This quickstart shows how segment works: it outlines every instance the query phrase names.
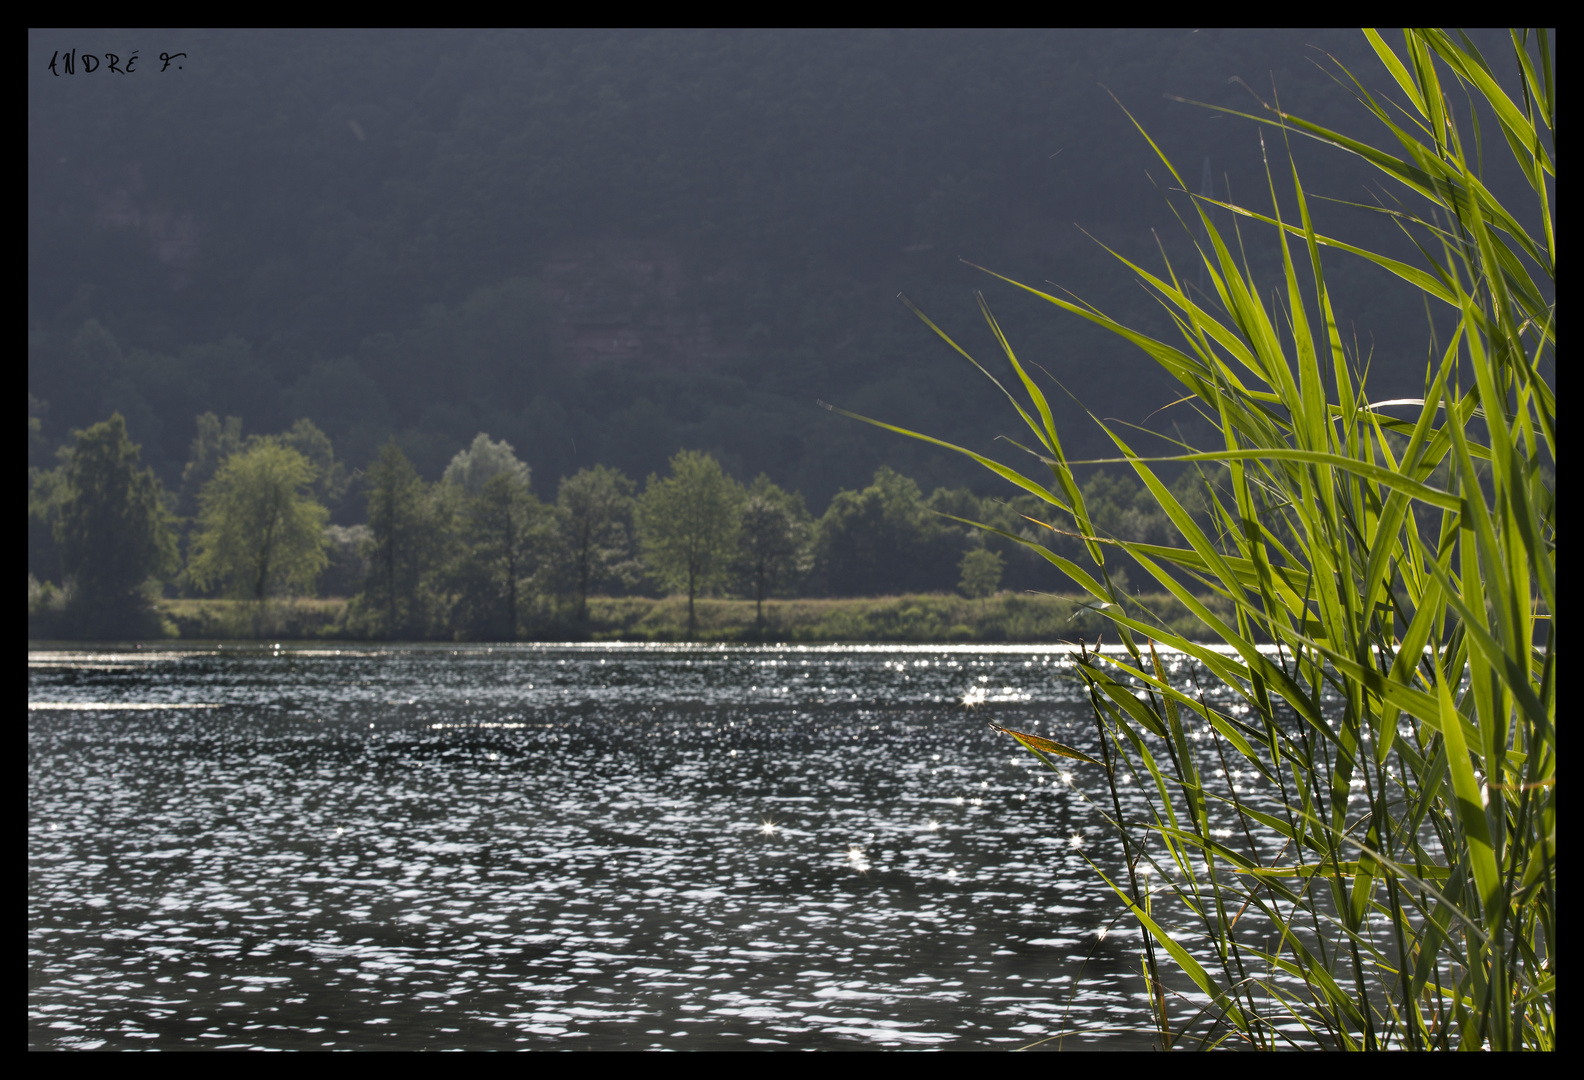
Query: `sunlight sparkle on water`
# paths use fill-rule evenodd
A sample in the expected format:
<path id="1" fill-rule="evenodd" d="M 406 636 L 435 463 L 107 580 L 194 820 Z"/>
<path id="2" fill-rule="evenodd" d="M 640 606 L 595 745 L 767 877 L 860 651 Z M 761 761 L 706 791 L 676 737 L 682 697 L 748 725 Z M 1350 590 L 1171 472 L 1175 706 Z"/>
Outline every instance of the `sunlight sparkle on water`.
<path id="1" fill-rule="evenodd" d="M 1009 966 L 996 958 L 1034 932 L 1027 914 L 1060 897 L 1051 919 L 1086 935 L 1115 912 L 1115 896 L 1064 843 L 1093 813 L 1080 799 L 1042 799 L 1032 764 L 955 701 L 971 678 L 1009 725 L 1074 742 L 1091 728 L 1084 701 L 1060 683 L 1026 708 L 1011 696 L 1030 651 L 906 647 L 575 646 L 369 646 L 331 651 L 193 648 L 156 662 L 118 653 L 29 653 L 29 1042 L 34 1049 L 145 1048 L 150 1029 L 129 1027 L 130 1010 L 159 1020 L 159 1046 L 287 1048 L 638 1048 L 659 1037 L 670 1047 L 924 1045 L 983 1048 L 1038 1032 L 1150 1024 L 1128 959 L 1085 967 L 1077 994 L 1046 992 L 1079 969 L 1065 949 L 1039 946 Z M 1087 854 L 1115 878 L 1121 855 L 1096 826 Z M 912 749 L 882 759 L 852 752 L 860 731 Z M 1032 833 L 1056 839 L 1057 859 L 1029 857 Z M 823 1008 L 805 1016 L 798 1001 L 841 1006 L 836 1025 Z M 217 706 L 161 714 L 168 702 Z M 1141 794 L 1123 809 L 1143 816 Z"/>

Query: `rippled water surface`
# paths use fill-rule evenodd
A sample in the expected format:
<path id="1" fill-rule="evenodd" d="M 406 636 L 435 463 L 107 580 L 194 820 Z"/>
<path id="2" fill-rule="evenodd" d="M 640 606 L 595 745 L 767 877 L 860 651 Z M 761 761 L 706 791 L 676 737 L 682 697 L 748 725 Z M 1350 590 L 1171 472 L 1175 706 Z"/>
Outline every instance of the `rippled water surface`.
<path id="1" fill-rule="evenodd" d="M 1101 790 L 1094 774 L 1067 785 L 986 725 L 989 718 L 1096 751 L 1093 722 L 1070 680 L 1065 650 L 1036 647 L 525 647 L 259 648 L 29 653 L 29 1042 L 33 1048 L 1008 1048 L 1070 1030 L 1069 1046 L 1140 1047 L 1148 1042 L 1137 930 L 1116 924 L 1117 904 L 1083 856 L 1114 870 L 1119 850 L 1078 789 Z"/>

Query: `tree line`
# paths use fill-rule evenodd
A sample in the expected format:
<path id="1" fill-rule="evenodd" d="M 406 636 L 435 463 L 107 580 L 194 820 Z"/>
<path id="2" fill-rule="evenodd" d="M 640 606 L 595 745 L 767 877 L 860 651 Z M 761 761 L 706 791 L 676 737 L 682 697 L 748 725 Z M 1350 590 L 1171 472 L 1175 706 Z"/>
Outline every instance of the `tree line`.
<path id="1" fill-rule="evenodd" d="M 1038 498 L 984 499 L 965 488 L 938 488 L 926 497 L 915 481 L 883 465 L 866 488 L 840 491 L 820 517 L 812 516 L 800 492 L 783 490 L 764 473 L 745 485 L 707 453 L 682 449 L 641 487 L 618 469 L 598 464 L 561 479 L 552 502 L 533 494 L 530 468 L 507 442 L 482 433 L 452 458 L 438 482 L 426 482 L 393 440 L 355 475 L 337 460 L 330 440 L 307 419 L 278 434 L 243 436 L 241 420 L 201 414 L 179 491 L 165 490 L 116 413 L 57 450 L 55 468 L 29 467 L 30 618 L 64 636 L 149 636 L 159 631 L 151 605 L 161 595 L 212 596 L 255 602 L 312 595 L 349 597 L 348 629 L 371 639 L 508 640 L 575 631 L 587 621 L 590 595 L 685 594 L 691 635 L 696 631 L 695 599 L 723 594 L 754 599 L 762 622 L 764 600 L 789 596 L 869 596 L 953 590 L 979 598 L 1003 588 L 1059 591 L 1064 583 L 1038 553 L 1012 538 L 1032 539 L 1074 561 L 1088 561 L 1086 550 Z M 1176 534 L 1135 483 L 1098 471 L 1085 486 L 1091 519 L 1117 537 L 1170 543 Z M 330 506 L 360 498 L 366 517 L 359 525 L 331 525 Z"/>

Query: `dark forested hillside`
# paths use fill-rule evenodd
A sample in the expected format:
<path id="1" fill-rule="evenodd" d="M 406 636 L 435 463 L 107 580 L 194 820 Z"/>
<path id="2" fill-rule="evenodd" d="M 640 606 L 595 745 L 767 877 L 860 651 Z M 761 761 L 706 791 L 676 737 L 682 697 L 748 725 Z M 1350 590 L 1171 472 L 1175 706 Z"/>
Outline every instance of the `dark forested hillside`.
<path id="1" fill-rule="evenodd" d="M 1254 91 L 1320 123 L 1356 130 L 1361 113 L 1324 54 L 1333 54 L 1376 90 L 1384 80 L 1356 31 L 1196 31 L 29 32 L 29 392 L 44 451 L 116 410 L 168 488 L 177 489 L 200 412 L 241 417 L 247 432 L 282 430 L 307 417 L 332 438 L 338 458 L 362 469 L 391 434 L 429 480 L 481 430 L 516 447 L 545 498 L 560 478 L 597 461 L 643 477 L 683 447 L 710 452 L 744 482 L 762 471 L 821 509 L 838 488 L 860 488 L 884 461 L 924 484 L 983 484 L 960 460 L 820 412 L 817 397 L 983 449 L 1009 426 L 1003 399 L 894 299 L 901 291 L 994 361 L 971 294 L 982 287 L 1018 348 L 1100 414 L 1140 422 L 1174 396 L 1146 361 L 1081 323 L 961 263 L 964 257 L 1024 281 L 1054 281 L 1128 323 L 1160 325 L 1155 308 L 1102 243 L 1157 268 L 1160 249 L 1186 260 L 1192 241 L 1171 208 L 1172 181 L 1118 103 L 1158 140 L 1193 188 L 1269 206 L 1257 127 L 1167 95 L 1258 111 Z M 1378 395 L 1418 389 L 1427 351 L 1426 312 L 1382 273 L 1335 258 L 1331 289 Z M 1307 190 L 1367 202 L 1372 175 L 1361 163 L 1296 147 Z M 1321 204 L 1321 228 L 1387 245 L 1378 214 Z M 1102 450 L 1081 410 L 1057 391 L 1071 447 Z M 1251 232 L 1246 256 L 1258 266 L 1278 257 L 1267 233 Z M 101 58 L 136 53 L 134 74 L 110 73 Z"/>

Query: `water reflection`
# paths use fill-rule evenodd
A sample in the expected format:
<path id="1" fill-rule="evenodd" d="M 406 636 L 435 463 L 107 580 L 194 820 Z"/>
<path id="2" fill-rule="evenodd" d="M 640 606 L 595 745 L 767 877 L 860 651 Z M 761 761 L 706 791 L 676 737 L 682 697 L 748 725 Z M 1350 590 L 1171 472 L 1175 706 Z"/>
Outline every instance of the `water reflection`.
<path id="1" fill-rule="evenodd" d="M 1147 1029 L 1135 935 L 1102 936 L 1117 911 L 1085 859 L 1115 867 L 1116 844 L 1078 789 L 1098 778 L 1081 775 L 1045 784 L 985 723 L 988 718 L 1087 748 L 1094 732 L 1076 688 L 1057 677 L 1066 653 L 1033 647 L 873 648 L 485 647 L 37 652 L 29 656 L 29 1045 L 55 1047 L 1011 1047 L 1064 1030 Z"/>

